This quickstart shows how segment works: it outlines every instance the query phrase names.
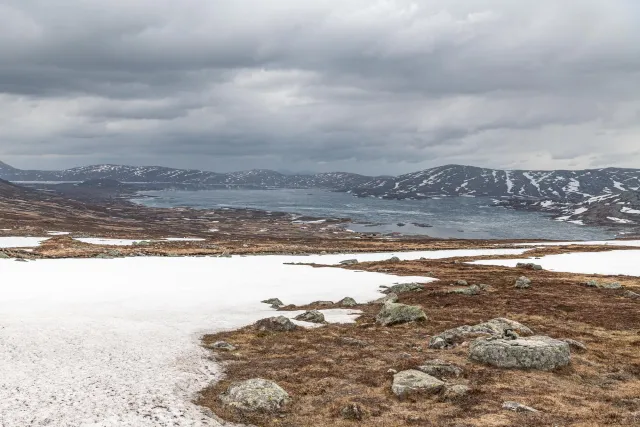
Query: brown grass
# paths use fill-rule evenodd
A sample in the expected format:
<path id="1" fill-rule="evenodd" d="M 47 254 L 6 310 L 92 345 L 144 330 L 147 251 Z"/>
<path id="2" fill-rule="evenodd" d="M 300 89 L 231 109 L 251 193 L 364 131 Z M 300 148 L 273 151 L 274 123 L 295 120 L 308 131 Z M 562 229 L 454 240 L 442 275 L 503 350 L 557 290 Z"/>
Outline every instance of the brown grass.
<path id="1" fill-rule="evenodd" d="M 580 286 L 592 276 L 563 274 L 485 266 L 473 266 L 443 260 L 394 263 L 363 263 L 356 268 L 372 271 L 388 271 L 403 275 L 418 275 L 430 272 L 442 280 L 428 285 L 426 291 L 401 295 L 401 302 L 422 305 L 429 317 L 429 322 L 384 328 L 376 325 L 373 318 L 380 306 L 366 305 L 358 307 L 365 313 L 355 325 L 333 325 L 281 334 L 256 333 L 251 327 L 203 337 L 204 344 L 224 339 L 239 347 L 232 353 L 211 353 L 226 366 L 226 379 L 204 391 L 198 403 L 211 409 L 224 419 L 264 426 L 300 427 L 307 426 L 537 426 L 560 425 L 565 426 L 640 425 L 640 301 L 625 298 L 622 291 L 600 290 Z M 478 323 L 495 317 L 506 317 L 525 323 L 537 333 L 560 338 L 574 338 L 589 346 L 586 352 L 572 351 L 572 365 L 554 372 L 502 370 L 469 362 L 465 344 L 452 350 L 432 350 L 427 347 L 428 337 L 454 326 Z M 440 396 L 420 398 L 401 402 L 390 391 L 392 376 L 388 371 L 413 368 L 432 358 L 444 359 L 465 368 L 463 376 L 453 381 L 471 386 L 473 393 L 459 401 L 446 401 Z M 256 377 L 274 380 L 291 394 L 293 401 L 281 415 L 244 415 L 221 406 L 216 398 L 231 382 Z M 443 292 L 456 279 L 491 285 L 491 290 L 478 296 L 449 295 Z M 501 410 L 504 400 L 514 400 L 541 410 L 541 414 L 520 414 Z M 358 403 L 366 413 L 362 421 L 347 421 L 340 416 L 340 410 L 349 403 Z M 523 273 L 533 280 L 533 287 L 524 291 L 513 288 L 514 280 Z M 365 347 L 346 345 L 340 337 L 353 337 L 367 342 Z M 638 290 L 637 278 L 615 277 L 629 288 Z"/>

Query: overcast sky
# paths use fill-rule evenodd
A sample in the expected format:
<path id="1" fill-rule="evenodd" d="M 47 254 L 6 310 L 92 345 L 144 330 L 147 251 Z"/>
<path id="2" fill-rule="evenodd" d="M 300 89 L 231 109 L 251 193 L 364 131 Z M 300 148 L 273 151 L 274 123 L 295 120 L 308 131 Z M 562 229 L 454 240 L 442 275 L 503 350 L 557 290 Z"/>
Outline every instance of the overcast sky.
<path id="1" fill-rule="evenodd" d="M 397 174 L 449 163 L 506 168 L 579 168 L 609 166 L 640 167 L 640 3 L 636 0 L 380 0 L 0 0 L 0 159 L 21 168 L 59 168 L 106 162 L 141 165 L 159 165 L 225 171 L 260 168 L 295 171 L 343 170 L 371 174 Z"/>

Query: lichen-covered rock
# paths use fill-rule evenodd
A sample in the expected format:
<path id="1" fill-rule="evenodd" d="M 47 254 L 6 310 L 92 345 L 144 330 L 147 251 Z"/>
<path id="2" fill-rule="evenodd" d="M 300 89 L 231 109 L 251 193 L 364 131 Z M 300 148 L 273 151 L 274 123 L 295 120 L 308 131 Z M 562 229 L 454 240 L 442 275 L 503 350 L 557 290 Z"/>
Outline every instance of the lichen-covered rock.
<path id="1" fill-rule="evenodd" d="M 549 370 L 568 365 L 570 361 L 570 345 L 563 341 L 544 336 L 533 336 L 513 340 L 499 339 L 478 339 L 472 342 L 469 347 L 469 359 L 502 368 Z"/>
<path id="2" fill-rule="evenodd" d="M 339 264 L 344 265 L 354 265 L 359 263 L 360 262 L 356 259 L 350 259 L 341 261 L 340 262 Z"/>
<path id="3" fill-rule="evenodd" d="M 394 285 L 382 291 L 383 293 L 388 294 L 394 293 L 397 294 L 408 292 L 420 291 L 424 290 L 424 284 L 416 283 L 406 283 Z"/>
<path id="4" fill-rule="evenodd" d="M 435 359 L 433 360 L 428 360 L 422 365 L 417 368 L 420 371 L 438 378 L 449 377 L 459 377 L 463 373 L 463 369 L 453 364 L 444 361 L 439 359 Z"/>
<path id="5" fill-rule="evenodd" d="M 521 276 L 516 280 L 515 285 L 516 288 L 523 289 L 529 288 L 531 285 L 531 280 L 525 276 Z"/>
<path id="6" fill-rule="evenodd" d="M 216 350 L 233 351 L 235 351 L 237 348 L 231 344 L 227 342 L 223 341 L 219 341 L 209 345 L 208 348 Z"/>
<path id="7" fill-rule="evenodd" d="M 632 291 L 626 291 L 624 295 L 625 297 L 633 299 L 640 299 L 640 294 Z"/>
<path id="8" fill-rule="evenodd" d="M 349 297 L 346 297 L 344 298 L 338 302 L 338 305 L 346 307 L 352 307 L 357 305 L 357 303 L 353 298 Z"/>
<path id="9" fill-rule="evenodd" d="M 297 327 L 291 320 L 286 317 L 282 316 L 273 317 L 262 319 L 258 321 L 254 324 L 255 329 L 259 331 L 286 332 L 295 330 Z"/>
<path id="10" fill-rule="evenodd" d="M 523 336 L 532 335 L 533 331 L 519 322 L 504 318 L 496 318 L 473 326 L 465 325 L 455 328 L 450 329 L 432 337 L 429 343 L 429 347 L 435 349 L 447 348 L 452 347 L 468 339 L 480 337 L 503 337 L 509 330 Z"/>
<path id="11" fill-rule="evenodd" d="M 381 325 L 386 326 L 417 321 L 426 321 L 427 317 L 421 307 L 417 306 L 412 306 L 403 304 L 386 302 L 376 317 L 376 321 Z"/>
<path id="12" fill-rule="evenodd" d="M 469 386 L 461 384 L 456 384 L 454 385 L 446 385 L 444 390 L 443 397 L 446 400 L 458 400 L 463 398 L 469 394 L 472 390 Z"/>
<path id="13" fill-rule="evenodd" d="M 444 382 L 434 377 L 417 370 L 408 370 L 406 371 L 401 371 L 394 375 L 392 387 L 392 391 L 397 397 L 404 398 L 412 395 L 421 394 L 434 394 L 440 392 L 444 386 Z"/>
<path id="14" fill-rule="evenodd" d="M 530 412 L 534 413 L 539 412 L 539 411 L 531 407 L 515 402 L 510 401 L 506 401 L 502 403 L 502 408 L 508 410 L 516 412 Z"/>
<path id="15" fill-rule="evenodd" d="M 572 339 L 562 339 L 562 341 L 566 342 L 570 347 L 579 350 L 584 351 L 588 350 L 585 344 L 579 341 Z"/>
<path id="16" fill-rule="evenodd" d="M 280 411 L 290 400 L 288 393 L 274 382 L 259 378 L 256 378 L 231 384 L 226 391 L 219 396 L 220 401 L 224 404 L 235 408 L 245 412 L 259 412 L 274 413 Z"/>
<path id="17" fill-rule="evenodd" d="M 473 285 L 468 287 L 449 290 L 448 293 L 453 294 L 469 295 L 470 296 L 479 295 L 481 291 L 480 287 L 476 285 Z"/>
<path id="18" fill-rule="evenodd" d="M 368 345 L 369 344 L 365 341 L 350 337 L 341 337 L 337 340 L 342 344 L 351 346 L 364 347 Z"/>
<path id="19" fill-rule="evenodd" d="M 323 323 L 325 322 L 325 318 L 323 314 L 319 311 L 315 310 L 310 310 L 295 317 L 295 320 L 303 321 L 313 323 Z"/>
<path id="20" fill-rule="evenodd" d="M 272 306 L 275 306 L 279 307 L 284 306 L 283 302 L 280 299 L 276 298 L 269 298 L 271 299 L 267 299 L 260 302 L 267 304 L 268 304 Z"/>
<path id="21" fill-rule="evenodd" d="M 616 282 L 613 282 L 609 283 L 605 283 L 600 285 L 599 287 L 603 289 L 611 289 L 613 290 L 618 289 L 622 289 L 622 285 L 620 283 Z"/>
<path id="22" fill-rule="evenodd" d="M 468 286 L 468 282 L 465 280 L 456 280 L 454 283 L 454 285 L 459 286 Z"/>
<path id="23" fill-rule="evenodd" d="M 390 293 L 386 296 L 381 298 L 374 301 L 375 304 L 384 304 L 388 302 L 395 303 L 399 301 L 398 295 L 394 293 Z"/>
<path id="24" fill-rule="evenodd" d="M 315 301 L 310 304 L 310 305 L 315 306 L 331 306 L 335 304 L 331 301 Z"/>

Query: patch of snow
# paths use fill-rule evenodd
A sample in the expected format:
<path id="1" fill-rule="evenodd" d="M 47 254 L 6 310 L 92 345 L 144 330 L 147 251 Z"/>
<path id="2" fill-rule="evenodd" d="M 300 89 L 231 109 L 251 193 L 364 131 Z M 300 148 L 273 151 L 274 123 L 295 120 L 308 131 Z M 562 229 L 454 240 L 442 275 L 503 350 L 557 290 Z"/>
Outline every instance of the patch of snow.
<path id="1" fill-rule="evenodd" d="M 161 240 L 168 241 L 182 242 L 195 241 L 204 241 L 207 239 L 201 238 L 193 238 L 184 237 L 180 238 L 165 238 Z"/>
<path id="2" fill-rule="evenodd" d="M 209 229 L 208 232 L 213 232 L 211 233 L 215 232 L 218 232 L 219 230 L 220 229 L 215 229 L 215 228 L 213 229 Z"/>
<path id="3" fill-rule="evenodd" d="M 73 239 L 84 243 L 97 245 L 118 246 L 131 246 L 137 243 L 144 241 L 144 240 L 117 239 L 104 238 L 75 238 Z"/>
<path id="4" fill-rule="evenodd" d="M 529 246 L 533 247 L 552 246 L 565 246 L 574 245 L 597 246 L 621 246 L 640 247 L 640 240 L 612 240 L 608 241 L 566 241 L 552 242 L 530 243 L 517 243 L 513 246 Z"/>
<path id="5" fill-rule="evenodd" d="M 427 282 L 434 279 L 419 277 L 402 277 L 336 268 L 316 268 L 283 264 L 287 262 L 307 261 L 309 257 L 259 256 L 224 258 L 182 258 L 142 257 L 110 259 L 84 259 L 40 260 L 31 264 L 0 260 L 3 279 L 0 283 L 0 412 L 3 425 L 12 426 L 175 427 L 211 427 L 219 425 L 191 402 L 195 393 L 220 378 L 218 367 L 199 345 L 199 338 L 204 332 L 226 330 L 243 326 L 265 317 L 280 315 L 259 300 L 277 296 L 286 303 L 305 304 L 315 300 L 338 300 L 348 295 L 364 303 L 379 297 L 378 286 L 404 282 Z M 330 320 L 352 320 L 347 312 L 328 312 Z"/>
<path id="6" fill-rule="evenodd" d="M 613 183 L 614 183 L 614 187 L 622 191 L 627 191 L 621 183 L 614 180 Z"/>
<path id="7" fill-rule="evenodd" d="M 627 207 L 623 207 L 620 212 L 624 213 L 633 214 L 640 214 L 640 210 L 632 209 Z"/>
<path id="8" fill-rule="evenodd" d="M 70 232 L 56 231 L 47 231 L 47 235 L 48 234 L 52 236 L 60 236 L 72 234 Z"/>
<path id="9" fill-rule="evenodd" d="M 49 239 L 46 237 L 0 237 L 0 248 L 11 248 L 34 247 L 38 247 L 40 244 Z"/>
<path id="10" fill-rule="evenodd" d="M 607 217 L 608 220 L 621 224 L 634 224 L 635 222 L 633 221 L 615 217 Z"/>
<path id="11" fill-rule="evenodd" d="M 590 208 L 583 207 L 575 209 L 573 215 L 576 215 L 584 213 L 588 211 L 589 209 Z"/>
<path id="12" fill-rule="evenodd" d="M 635 250 L 621 251 L 617 251 L 582 253 L 574 253 L 546 256 L 535 260 L 536 264 L 540 264 L 545 270 L 560 272 L 586 274 L 619 275 L 640 276 L 640 263 L 637 262 L 640 257 L 640 250 Z M 515 267 L 518 262 L 531 262 L 531 259 L 513 259 L 511 260 L 486 260 L 476 261 L 471 264 L 488 265 L 493 265 L 511 267 Z"/>

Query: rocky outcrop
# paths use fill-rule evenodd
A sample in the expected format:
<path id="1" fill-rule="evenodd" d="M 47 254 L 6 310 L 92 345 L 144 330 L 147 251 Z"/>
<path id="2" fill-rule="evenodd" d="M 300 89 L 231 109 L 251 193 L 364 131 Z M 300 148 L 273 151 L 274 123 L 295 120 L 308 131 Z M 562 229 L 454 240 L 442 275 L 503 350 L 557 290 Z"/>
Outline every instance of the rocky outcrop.
<path id="1" fill-rule="evenodd" d="M 401 371 L 394 375 L 392 387 L 392 392 L 401 399 L 414 395 L 427 394 L 435 394 L 440 392 L 446 383 L 434 377 L 417 370 L 408 370 L 406 371 Z"/>
<path id="2" fill-rule="evenodd" d="M 224 404 L 244 412 L 256 412 L 275 413 L 281 411 L 290 400 L 290 397 L 287 392 L 274 382 L 259 378 L 256 378 L 231 384 L 226 391 L 219 396 L 220 401 Z"/>
<path id="3" fill-rule="evenodd" d="M 286 317 L 282 316 L 273 317 L 262 319 L 258 321 L 254 324 L 255 329 L 259 331 L 284 332 L 293 331 L 298 327 L 290 320 Z"/>
<path id="4" fill-rule="evenodd" d="M 325 318 L 323 314 L 319 311 L 315 310 L 310 310 L 295 317 L 295 320 L 303 321 L 312 323 L 316 323 L 320 324 L 325 322 Z"/>
<path id="5" fill-rule="evenodd" d="M 439 349 L 452 347 L 464 341 L 475 338 L 482 337 L 503 337 L 509 330 L 521 335 L 532 335 L 533 331 L 521 323 L 511 320 L 503 318 L 496 318 L 473 326 L 465 325 L 447 330 L 439 334 L 432 337 L 429 343 L 429 347 Z"/>
<path id="6" fill-rule="evenodd" d="M 454 384 L 452 385 L 446 385 L 443 394 L 443 399 L 451 401 L 459 400 L 463 398 L 469 394 L 473 390 L 469 386 L 462 384 Z"/>
<path id="7" fill-rule="evenodd" d="M 283 302 L 280 299 L 276 298 L 271 298 L 269 299 L 268 299 L 261 301 L 263 303 L 278 307 L 284 306 Z"/>
<path id="8" fill-rule="evenodd" d="M 543 336 L 531 336 L 512 340 L 506 339 L 478 339 L 472 342 L 469 347 L 469 359 L 502 368 L 549 370 L 568 365 L 570 361 L 570 347 L 566 342 Z"/>
<path id="9" fill-rule="evenodd" d="M 412 306 L 403 304 L 386 302 L 383 307 L 376 317 L 376 322 L 384 326 L 389 326 L 397 324 L 419 321 L 426 321 L 427 317 L 421 307 L 417 306 Z"/>

